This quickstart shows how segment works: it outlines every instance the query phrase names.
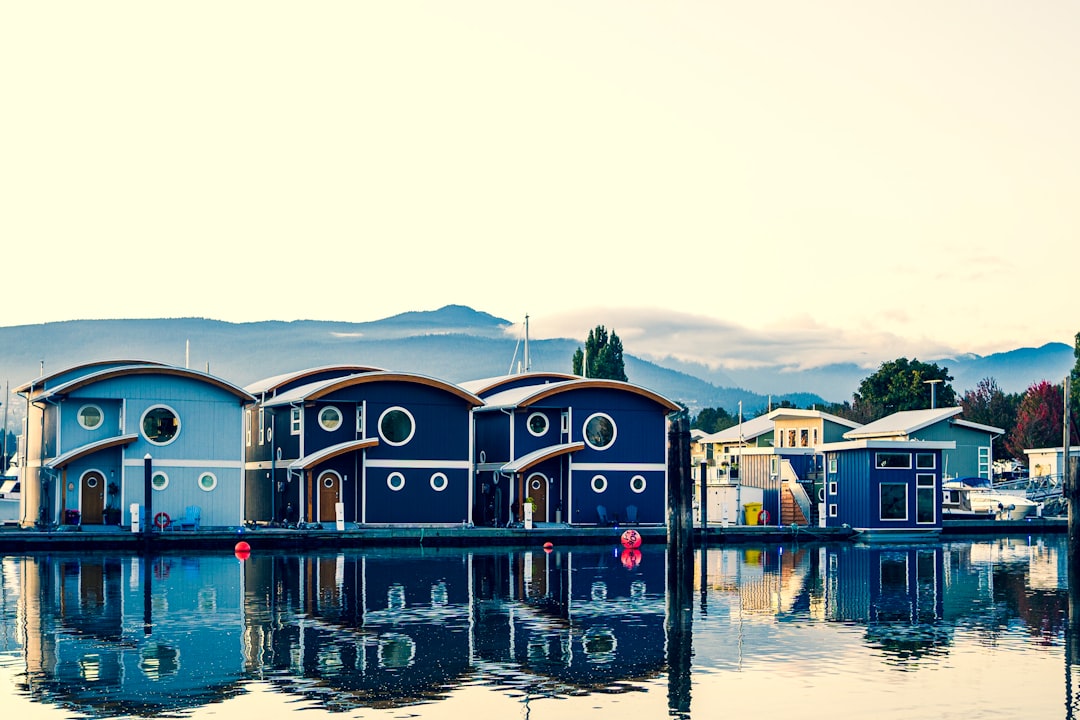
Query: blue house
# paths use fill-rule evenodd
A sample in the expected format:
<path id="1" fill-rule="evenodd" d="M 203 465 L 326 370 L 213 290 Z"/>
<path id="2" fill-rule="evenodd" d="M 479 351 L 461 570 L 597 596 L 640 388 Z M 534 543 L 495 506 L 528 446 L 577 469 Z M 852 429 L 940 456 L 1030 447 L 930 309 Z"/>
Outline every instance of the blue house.
<path id="1" fill-rule="evenodd" d="M 943 453 L 956 447 L 952 441 L 908 441 L 864 439 L 825 444 L 819 448 L 825 455 L 825 504 L 824 522 L 827 527 L 847 526 L 870 535 L 899 537 L 939 533 L 942 527 L 941 508 L 943 471 L 942 464 Z"/>
<path id="2" fill-rule="evenodd" d="M 31 382 L 16 390 L 27 399 L 27 414 L 21 466 L 24 472 L 22 525 L 70 523 L 95 524 L 127 524 L 131 519 L 126 509 L 131 505 L 151 506 L 161 525 L 189 514 L 188 508 L 197 508 L 201 524 L 222 526 L 237 525 L 243 516 L 243 447 L 240 441 L 244 407 L 255 399 L 235 385 L 205 373 L 156 363 L 113 361 L 78 366 Z M 146 460 L 150 460 L 152 497 L 144 496 Z"/>
<path id="3" fill-rule="evenodd" d="M 322 523 L 338 521 L 337 508 L 340 502 L 343 522 L 367 524 L 460 524 L 468 520 L 471 505 L 472 411 L 482 400 L 458 386 L 418 374 L 358 368 L 356 373 L 342 367 L 312 370 L 251 386 L 253 391 L 263 386 L 267 392 L 254 410 L 264 450 L 249 452 L 248 471 L 268 481 L 251 491 L 258 498 L 248 520 Z M 256 448 L 255 428 L 250 426 L 244 444 Z"/>
<path id="4" fill-rule="evenodd" d="M 485 404 L 475 409 L 476 487 L 473 520 L 477 525 L 503 525 L 523 519 L 526 501 L 531 501 L 533 521 L 591 525 L 627 522 L 662 524 L 666 518 L 667 456 L 667 415 L 679 408 L 675 403 L 643 387 L 623 382 L 539 373 L 528 373 L 464 385 L 477 388 Z"/>

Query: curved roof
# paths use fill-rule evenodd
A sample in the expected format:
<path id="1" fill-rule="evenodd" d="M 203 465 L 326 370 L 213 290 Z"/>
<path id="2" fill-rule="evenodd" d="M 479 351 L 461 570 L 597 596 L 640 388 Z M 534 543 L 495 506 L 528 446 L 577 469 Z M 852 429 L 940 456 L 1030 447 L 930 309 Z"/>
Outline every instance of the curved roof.
<path id="1" fill-rule="evenodd" d="M 62 454 L 45 463 L 46 467 L 60 469 L 77 460 L 105 449 L 127 445 L 137 439 L 138 433 L 132 433 L 99 440 L 79 447 Z"/>
<path id="2" fill-rule="evenodd" d="M 293 461 L 289 466 L 289 470 L 304 470 L 309 469 L 321 463 L 343 454 L 357 450 L 376 446 L 380 441 L 376 438 L 368 438 L 343 442 L 322 449 Z"/>
<path id="3" fill-rule="evenodd" d="M 255 398 L 240 388 L 224 380 L 208 374 L 183 368 L 156 364 L 142 364 L 138 365 L 126 365 L 102 370 L 79 377 L 42 392 L 36 399 L 46 399 L 58 396 L 63 396 L 73 391 L 92 384 L 115 378 L 136 375 L 170 375 L 200 381 L 230 393 L 246 403 L 254 402 Z"/>
<path id="4" fill-rule="evenodd" d="M 483 400 L 457 385 L 431 377 L 413 373 L 385 371 L 373 371 L 307 384 L 287 391 L 264 403 L 266 407 L 272 407 L 307 401 L 316 400 L 345 388 L 362 384 L 378 382 L 404 382 L 428 386 L 446 391 L 464 400 L 475 407 L 483 404 Z"/>
<path id="5" fill-rule="evenodd" d="M 536 372 L 520 373 L 473 380 L 459 383 L 461 387 L 477 395 L 488 393 L 504 385 L 516 382 L 529 381 L 533 384 L 541 384 L 554 381 L 559 381 L 576 379 L 578 376 L 572 374 L 555 372 L 537 371 Z"/>
<path id="6" fill-rule="evenodd" d="M 515 388 L 494 394 L 485 399 L 485 408 L 527 407 L 552 396 L 577 389 L 610 389 L 632 393 L 652 400 L 671 412 L 679 410 L 679 406 L 670 400 L 646 388 L 626 382 L 611 380 L 574 377 L 574 380 Z"/>
<path id="7" fill-rule="evenodd" d="M 378 371 L 383 369 L 371 366 L 346 364 L 315 367 L 281 374 L 262 379 L 245 386 L 246 391 L 257 396 L 263 393 L 272 393 L 283 386 L 301 381 L 305 378 L 330 373 L 336 373 L 339 377 L 367 372 Z"/>
<path id="8" fill-rule="evenodd" d="M 72 366 L 48 375 L 41 376 L 15 389 L 15 392 L 21 394 L 46 387 L 49 381 L 65 375 L 71 375 L 80 372 L 84 373 L 92 372 L 94 368 L 126 366 L 157 365 L 161 366 L 165 364 L 152 361 L 132 360 L 101 360 Z"/>
<path id="9" fill-rule="evenodd" d="M 585 445 L 582 441 L 573 442 L 546 447 L 539 449 L 507 463 L 500 469 L 504 472 L 513 472 L 517 473 L 524 472 L 542 462 L 551 458 L 583 449 Z"/>

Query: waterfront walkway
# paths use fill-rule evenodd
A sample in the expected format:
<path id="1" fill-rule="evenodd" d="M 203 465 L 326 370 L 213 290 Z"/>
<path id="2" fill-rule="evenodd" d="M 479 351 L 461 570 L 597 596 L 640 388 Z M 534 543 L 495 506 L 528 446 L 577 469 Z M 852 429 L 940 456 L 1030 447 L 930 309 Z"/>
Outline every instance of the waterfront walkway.
<path id="1" fill-rule="evenodd" d="M 619 545 L 623 532 L 631 528 L 640 535 L 643 544 L 667 544 L 667 529 L 662 526 L 639 526 L 579 527 L 553 523 L 538 523 L 533 529 L 450 526 L 423 527 L 411 526 L 361 527 L 349 522 L 344 530 L 317 528 L 294 529 L 276 528 L 207 527 L 196 530 L 155 530 L 147 534 L 130 532 L 128 528 L 113 526 L 61 526 L 51 530 L 28 529 L 6 526 L 0 529 L 0 553 L 49 550 L 123 549 L 134 551 L 160 551 L 202 549 L 233 550 L 239 541 L 247 542 L 253 550 L 293 550 L 409 546 L 430 547 L 495 546 L 542 547 L 549 542 L 555 545 Z M 768 526 L 724 525 L 709 524 L 706 533 L 699 527 L 694 528 L 694 542 L 715 545 L 750 543 L 823 542 L 853 540 L 858 535 L 848 528 L 822 528 L 811 526 Z M 942 537 L 972 535 L 1031 535 L 1068 532 L 1065 518 L 1050 517 L 1010 521 L 993 520 L 945 521 Z"/>

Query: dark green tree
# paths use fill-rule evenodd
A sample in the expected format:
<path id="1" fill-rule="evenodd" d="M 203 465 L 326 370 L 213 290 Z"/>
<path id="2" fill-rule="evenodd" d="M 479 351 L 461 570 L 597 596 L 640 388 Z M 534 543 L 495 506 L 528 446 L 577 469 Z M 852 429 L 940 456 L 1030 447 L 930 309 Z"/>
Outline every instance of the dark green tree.
<path id="1" fill-rule="evenodd" d="M 1022 396 L 1018 393 L 1006 393 L 1000 389 L 994 378 L 988 377 L 979 381 L 974 389 L 965 391 L 960 402 L 963 409 L 962 415 L 965 420 L 1003 429 L 1004 433 L 993 440 L 993 458 L 1004 458 L 1012 456 L 1007 447 L 1007 438 L 1016 424 L 1017 412 Z"/>
<path id="2" fill-rule="evenodd" d="M 723 408 L 703 408 L 694 418 L 691 423 L 691 429 L 700 429 L 707 433 L 714 433 L 732 426 L 737 423 L 737 418 L 731 415 L 728 411 Z"/>
<path id="3" fill-rule="evenodd" d="M 614 331 L 608 332 L 604 325 L 599 325 L 589 332 L 584 351 L 579 347 L 572 357 L 573 373 L 587 377 L 626 381 L 622 342 Z"/>
<path id="4" fill-rule="evenodd" d="M 957 404 L 956 392 L 950 383 L 953 378 L 948 373 L 947 368 L 940 367 L 935 363 L 926 363 L 901 357 L 896 360 L 884 362 L 877 371 L 863 380 L 853 398 L 853 405 L 863 417 L 877 419 L 898 411 L 930 408 L 933 393 L 937 407 L 951 407 Z M 932 380 L 940 380 L 935 390 L 927 383 Z"/>

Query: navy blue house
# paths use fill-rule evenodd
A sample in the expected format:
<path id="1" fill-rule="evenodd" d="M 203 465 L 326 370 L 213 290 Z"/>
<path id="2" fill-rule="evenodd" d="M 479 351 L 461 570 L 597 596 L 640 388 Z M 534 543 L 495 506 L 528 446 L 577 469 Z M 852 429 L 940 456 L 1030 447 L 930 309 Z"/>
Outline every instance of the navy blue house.
<path id="1" fill-rule="evenodd" d="M 880 536 L 939 533 L 942 526 L 941 509 L 942 453 L 955 447 L 952 441 L 856 440 L 825 444 L 819 448 L 825 455 L 825 526 L 830 527 L 848 526 L 856 530 Z"/>
<path id="2" fill-rule="evenodd" d="M 529 373 L 463 384 L 467 388 L 475 388 L 485 404 L 475 410 L 476 485 L 473 520 L 478 525 L 502 525 L 523 519 L 525 502 L 531 502 L 534 521 L 591 525 L 624 522 L 663 524 L 666 518 L 667 455 L 667 415 L 679 408 L 675 403 L 647 389 L 629 383 L 547 373 Z"/>
<path id="3" fill-rule="evenodd" d="M 472 411 L 482 400 L 458 386 L 419 374 L 383 371 L 361 366 L 343 366 L 305 371 L 248 386 L 261 397 L 248 428 L 250 521 L 332 522 L 337 519 L 336 507 L 341 503 L 344 521 L 362 524 L 459 524 L 468 521 L 471 504 Z"/>

